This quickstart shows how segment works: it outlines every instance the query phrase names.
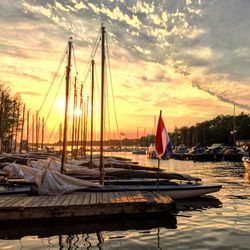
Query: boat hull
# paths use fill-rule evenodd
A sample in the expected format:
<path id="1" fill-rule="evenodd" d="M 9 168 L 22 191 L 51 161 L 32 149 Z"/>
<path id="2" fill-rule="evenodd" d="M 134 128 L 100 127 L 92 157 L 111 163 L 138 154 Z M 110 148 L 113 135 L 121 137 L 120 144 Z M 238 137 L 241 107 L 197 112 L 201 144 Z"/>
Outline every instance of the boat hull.
<path id="1" fill-rule="evenodd" d="M 219 191 L 222 187 L 221 185 L 213 184 L 208 185 L 196 184 L 178 184 L 174 185 L 170 184 L 172 185 L 159 185 L 159 187 L 156 185 L 139 185 L 109 186 L 105 186 L 102 188 L 91 188 L 87 190 L 90 191 L 96 191 L 100 192 L 101 191 L 106 192 L 110 191 L 114 192 L 131 191 L 164 191 L 164 193 L 174 200 L 179 199 L 183 199 L 193 197 L 198 197 L 204 195 L 213 193 Z"/>

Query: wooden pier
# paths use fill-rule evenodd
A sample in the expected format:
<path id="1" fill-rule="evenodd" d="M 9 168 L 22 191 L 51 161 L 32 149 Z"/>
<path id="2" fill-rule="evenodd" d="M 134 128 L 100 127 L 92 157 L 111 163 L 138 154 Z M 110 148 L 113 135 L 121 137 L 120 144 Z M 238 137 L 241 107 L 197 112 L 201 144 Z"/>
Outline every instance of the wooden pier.
<path id="1" fill-rule="evenodd" d="M 162 191 L 160 192 L 150 192 L 128 191 L 123 192 L 77 192 L 70 194 L 55 196 L 2 196 L 0 200 L 0 221 L 10 221 L 40 219 L 67 218 L 88 217 L 99 216 L 120 215 L 158 213 L 162 213 L 162 212 L 171 214 L 174 211 L 175 207 L 174 201 Z"/>

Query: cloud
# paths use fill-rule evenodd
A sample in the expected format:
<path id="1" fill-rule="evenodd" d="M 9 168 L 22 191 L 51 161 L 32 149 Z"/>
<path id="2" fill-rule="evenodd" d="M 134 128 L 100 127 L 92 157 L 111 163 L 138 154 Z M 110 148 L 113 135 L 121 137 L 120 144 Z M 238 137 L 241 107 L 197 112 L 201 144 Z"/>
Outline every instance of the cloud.
<path id="1" fill-rule="evenodd" d="M 15 87 L 14 77 L 22 81 L 17 89 L 33 81 L 43 82 L 56 67 L 69 36 L 74 35 L 74 46 L 80 70 L 88 59 L 92 46 L 95 41 L 102 22 L 106 26 L 110 57 L 115 86 L 118 91 L 115 96 L 126 108 L 126 112 L 137 109 L 144 113 L 152 113 L 154 108 L 165 107 L 168 103 L 174 111 L 173 116 L 182 116 L 181 112 L 188 112 L 188 105 L 192 107 L 193 117 L 199 117 L 210 101 L 215 109 L 214 113 L 220 110 L 227 112 L 230 104 L 234 101 L 238 106 L 248 110 L 249 102 L 248 96 L 250 77 L 249 71 L 250 65 L 250 35 L 246 32 L 250 24 L 249 13 L 250 1 L 239 0 L 235 6 L 235 0 L 217 0 L 205 1 L 197 0 L 175 1 L 137 0 L 133 1 L 115 0 L 102 1 L 92 0 L 35 0 L 9 1 L 0 1 L 0 19 L 2 26 L 0 41 L 0 54 L 3 63 L 1 73 L 5 72 L 4 78 L 8 78 L 10 83 Z M 40 88 L 46 89 L 48 85 L 44 84 Z M 197 84 L 195 88 L 191 88 L 193 83 Z M 33 88 L 27 92 L 35 92 Z M 174 109 L 175 104 L 180 110 Z M 99 57 L 96 62 L 98 66 Z"/>
<path id="2" fill-rule="evenodd" d="M 195 87 L 210 94 L 211 95 L 216 97 L 221 101 L 230 104 L 234 105 L 242 109 L 250 111 L 250 105 L 248 104 L 243 104 L 236 101 L 228 97 L 229 96 L 231 96 L 231 92 L 229 91 L 223 92 L 219 92 L 215 89 L 208 88 L 205 84 L 205 86 L 197 82 L 193 82 L 193 87 Z M 247 101 L 250 103 L 250 98 L 248 95 Z"/>

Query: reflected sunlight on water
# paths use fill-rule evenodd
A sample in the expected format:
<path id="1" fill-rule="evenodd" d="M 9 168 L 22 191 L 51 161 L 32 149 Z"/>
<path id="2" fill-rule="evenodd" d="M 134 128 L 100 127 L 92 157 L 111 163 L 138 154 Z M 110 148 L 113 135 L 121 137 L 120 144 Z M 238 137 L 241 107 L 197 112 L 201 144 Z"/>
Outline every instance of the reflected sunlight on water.
<path id="1" fill-rule="evenodd" d="M 0 240 L 0 249 L 110 249 L 198 249 L 249 249 L 250 241 L 250 216 L 249 211 L 250 189 L 250 179 L 244 172 L 244 168 L 241 163 L 221 162 L 214 163 L 210 162 L 199 162 L 187 161 L 170 160 L 161 162 L 161 168 L 169 172 L 176 172 L 188 174 L 201 178 L 204 183 L 219 183 L 223 185 L 223 189 L 219 192 L 205 198 L 199 199 L 190 199 L 177 202 L 178 211 L 173 222 L 169 223 L 163 222 L 161 218 L 144 222 L 135 219 L 134 224 L 138 224 L 138 228 L 132 227 L 129 222 L 119 230 L 119 220 L 113 230 L 105 230 L 104 225 L 99 225 L 102 231 L 98 230 L 98 225 L 95 232 L 87 232 L 80 229 L 69 228 L 73 233 L 59 235 L 59 231 L 55 231 L 57 235 L 53 234 L 46 236 L 25 236 L 20 239 L 7 240 L 3 239 Z M 134 155 L 127 153 L 110 153 L 110 155 L 116 155 L 128 157 L 140 163 L 140 165 L 151 166 L 157 167 L 157 160 L 151 160 L 142 155 Z"/>

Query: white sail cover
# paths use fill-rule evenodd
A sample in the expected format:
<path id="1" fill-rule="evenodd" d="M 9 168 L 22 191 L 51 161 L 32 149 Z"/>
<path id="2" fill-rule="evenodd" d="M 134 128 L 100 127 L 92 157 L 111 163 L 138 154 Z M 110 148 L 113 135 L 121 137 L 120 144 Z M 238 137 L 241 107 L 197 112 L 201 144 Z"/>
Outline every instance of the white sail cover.
<path id="1" fill-rule="evenodd" d="M 36 184 L 40 195 L 57 195 L 91 187 L 101 187 L 101 185 L 86 180 L 82 180 L 62 174 L 56 171 L 51 170 L 45 167 L 42 170 L 38 168 L 33 168 L 29 167 L 19 164 L 12 163 L 7 166 L 3 168 L 3 171 L 7 173 L 9 178 L 22 177 L 27 181 Z"/>

